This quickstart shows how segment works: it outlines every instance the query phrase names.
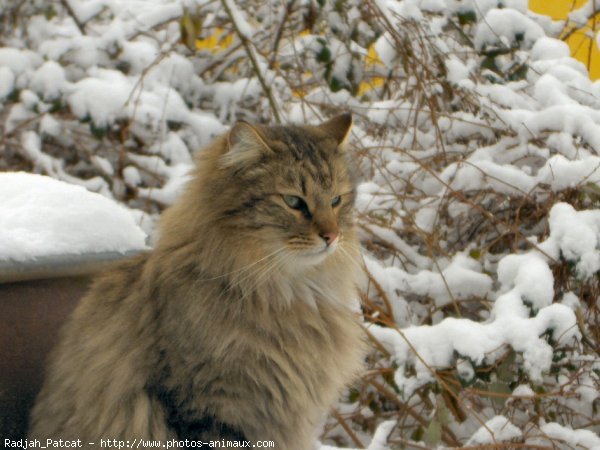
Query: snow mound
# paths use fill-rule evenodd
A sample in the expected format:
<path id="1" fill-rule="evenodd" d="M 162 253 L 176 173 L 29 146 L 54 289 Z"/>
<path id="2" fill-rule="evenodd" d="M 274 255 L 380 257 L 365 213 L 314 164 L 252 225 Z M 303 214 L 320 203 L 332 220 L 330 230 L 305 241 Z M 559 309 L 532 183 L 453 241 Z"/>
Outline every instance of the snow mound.
<path id="1" fill-rule="evenodd" d="M 495 443 L 499 441 L 505 441 L 521 437 L 522 435 L 521 431 L 516 427 L 505 417 L 501 415 L 498 415 L 486 422 L 470 439 L 469 444 L 488 444 Z"/>
<path id="2" fill-rule="evenodd" d="M 90 192 L 82 187 L 73 185 L 49 177 L 20 172 L 14 173 L 0 173 L 0 260 L 17 261 L 25 261 L 42 257 L 75 254 L 111 252 L 123 253 L 146 248 L 146 235 L 136 224 L 133 215 L 124 207 L 98 194 Z"/>
<path id="3" fill-rule="evenodd" d="M 548 423 L 540 427 L 543 433 L 545 433 L 548 437 L 566 442 L 567 442 L 578 447 L 586 448 L 594 450 L 600 450 L 600 437 L 593 432 L 588 430 L 574 430 L 569 427 L 561 425 L 557 423 Z"/>

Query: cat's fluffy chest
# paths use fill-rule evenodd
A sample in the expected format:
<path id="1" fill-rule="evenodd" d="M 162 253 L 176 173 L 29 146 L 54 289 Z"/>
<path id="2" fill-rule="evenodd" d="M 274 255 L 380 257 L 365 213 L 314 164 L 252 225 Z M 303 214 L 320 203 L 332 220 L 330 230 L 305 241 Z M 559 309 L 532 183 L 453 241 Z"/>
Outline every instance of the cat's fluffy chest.
<path id="1" fill-rule="evenodd" d="M 304 442 L 320 420 L 316 412 L 324 410 L 334 401 L 343 385 L 360 368 L 364 346 L 363 335 L 354 312 L 345 304 L 354 292 L 353 285 L 322 286 L 317 279 L 288 280 L 282 292 L 282 284 L 272 283 L 243 298 L 230 297 L 217 304 L 201 301 L 208 297 L 202 288 L 195 291 L 194 298 L 188 304 L 202 303 L 200 308 L 177 314 L 185 318 L 177 329 L 168 329 L 178 337 L 168 340 L 178 346 L 165 352 L 170 356 L 170 375 L 166 382 L 170 389 L 180 390 L 186 409 L 194 412 L 196 420 L 213 415 L 240 429 L 248 430 L 248 439 L 265 439 L 265 434 L 252 436 L 252 423 L 273 423 L 271 438 L 277 440 L 298 433 L 298 442 Z M 282 297 L 291 303 L 283 306 Z"/>
<path id="2" fill-rule="evenodd" d="M 328 305 L 341 308 L 352 307 L 355 300 L 356 294 L 352 279 L 348 277 L 342 279 L 326 270 L 324 271 L 313 271 L 309 273 L 300 273 L 284 277 L 277 277 L 257 291 L 257 295 L 262 296 L 286 308 L 302 303 L 318 311 L 320 305 Z"/>

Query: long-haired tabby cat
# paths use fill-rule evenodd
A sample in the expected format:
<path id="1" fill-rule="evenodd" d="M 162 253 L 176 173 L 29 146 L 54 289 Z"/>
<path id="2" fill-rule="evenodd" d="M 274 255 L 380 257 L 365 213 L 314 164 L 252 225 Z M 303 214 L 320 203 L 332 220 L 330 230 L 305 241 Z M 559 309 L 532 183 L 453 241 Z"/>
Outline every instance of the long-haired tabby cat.
<path id="1" fill-rule="evenodd" d="M 31 417 L 30 438 L 81 439 L 99 446 L 98 439 L 221 439 L 274 440 L 279 450 L 308 450 L 314 445 L 320 423 L 345 384 L 358 373 L 365 344 L 353 305 L 358 254 L 352 214 L 355 186 L 354 174 L 343 144 L 352 122 L 346 113 L 317 126 L 255 126 L 241 121 L 199 154 L 194 176 L 179 200 L 163 214 L 155 249 L 121 263 L 96 281 L 63 330 Z"/>

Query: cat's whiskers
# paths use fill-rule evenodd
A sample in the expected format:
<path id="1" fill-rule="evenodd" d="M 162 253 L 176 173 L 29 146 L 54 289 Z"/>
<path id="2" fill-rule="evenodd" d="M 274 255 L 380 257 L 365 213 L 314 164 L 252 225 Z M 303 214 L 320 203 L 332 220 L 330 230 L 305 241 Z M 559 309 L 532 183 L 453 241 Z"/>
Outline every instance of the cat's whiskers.
<path id="1" fill-rule="evenodd" d="M 219 293 L 213 301 L 218 302 L 235 288 L 238 287 L 246 281 L 252 278 L 253 268 L 262 263 L 266 268 L 271 263 L 272 265 L 272 260 L 282 253 L 287 247 L 283 246 L 254 262 L 235 270 L 211 278 L 197 279 L 196 282 L 205 282 L 225 278 L 234 275 L 231 280 L 229 280 L 225 289 L 220 285 L 215 285 L 213 291 Z M 188 295 L 193 289 L 192 285 L 188 290 Z M 256 272 L 260 271 L 261 267 L 259 266 L 258 270 Z"/>
<path id="2" fill-rule="evenodd" d="M 285 260 L 286 253 L 282 254 L 282 250 L 286 249 L 283 247 L 263 258 L 259 262 L 263 262 L 265 263 L 254 270 L 250 270 L 257 264 L 255 263 L 245 267 L 245 271 L 236 274 L 237 276 L 232 279 L 228 284 L 227 288 L 223 290 L 217 299 L 218 300 L 235 288 L 239 289 L 246 292 L 242 297 L 242 299 L 247 297 L 248 294 L 255 291 L 257 287 L 263 279 L 266 279 L 266 274 L 273 272 L 277 266 L 281 266 Z M 249 287 L 245 285 L 250 281 Z"/>
<path id="3" fill-rule="evenodd" d="M 344 257 L 353 265 L 358 266 L 359 264 L 357 257 L 360 253 L 360 245 L 356 244 L 346 241 L 340 241 L 337 249 L 340 253 L 340 256 Z"/>
<path id="4" fill-rule="evenodd" d="M 273 267 L 277 265 L 281 258 L 281 253 L 279 253 L 272 258 L 263 265 L 245 274 L 244 278 L 239 278 L 235 280 L 236 285 L 240 288 L 246 288 L 254 285 L 260 280 L 264 273 L 270 272 Z"/>
<path id="5" fill-rule="evenodd" d="M 229 276 L 233 274 L 237 274 L 239 275 L 247 271 L 256 265 L 267 259 L 272 257 L 277 254 L 287 249 L 284 246 L 261 258 L 260 259 L 240 268 L 234 270 L 220 275 L 209 278 L 202 279 L 196 280 L 201 282 L 204 281 L 210 281 Z"/>
<path id="6" fill-rule="evenodd" d="M 246 288 L 246 291 L 242 297 L 242 300 L 246 298 L 251 294 L 256 291 L 265 284 L 265 283 L 274 272 L 284 266 L 293 256 L 292 254 L 289 253 L 281 255 L 282 254 L 277 255 L 277 256 L 270 266 L 262 270 L 262 273 L 257 274 L 252 285 Z"/>
<path id="7" fill-rule="evenodd" d="M 278 252 L 262 265 L 256 268 L 256 270 L 251 270 L 245 274 L 244 278 L 235 280 L 238 285 L 242 285 L 249 281 L 255 280 L 261 277 L 263 273 L 271 271 L 274 266 L 278 265 L 279 261 L 286 256 L 285 252 Z"/>

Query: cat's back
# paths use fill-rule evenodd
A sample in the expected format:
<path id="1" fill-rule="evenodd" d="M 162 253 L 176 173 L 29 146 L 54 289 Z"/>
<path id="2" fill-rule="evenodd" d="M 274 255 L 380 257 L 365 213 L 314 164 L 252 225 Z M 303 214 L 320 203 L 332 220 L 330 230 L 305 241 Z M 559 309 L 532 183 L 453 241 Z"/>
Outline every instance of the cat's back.
<path id="1" fill-rule="evenodd" d="M 119 312 L 125 312 L 140 307 L 141 294 L 146 290 L 143 274 L 150 256 L 150 252 L 144 252 L 126 259 L 116 262 L 94 279 L 88 292 L 76 308 L 70 321 L 74 325 L 91 320 L 115 318 Z"/>
<path id="2" fill-rule="evenodd" d="M 94 281 L 90 290 L 82 299 L 61 331 L 58 344 L 50 355 L 45 381 L 31 416 L 29 437 L 34 438 L 98 438 L 110 431 L 111 436 L 120 436 L 121 421 L 111 408 L 99 408 L 97 403 L 116 404 L 130 400 L 132 409 L 136 407 L 136 399 L 128 399 L 129 392 L 142 392 L 148 376 L 147 370 L 151 365 L 156 315 L 155 306 L 148 295 L 149 288 L 142 276 L 149 256 L 146 252 L 115 264 Z M 97 416 L 89 415 L 90 410 L 98 411 Z M 137 402 L 146 403 L 148 399 L 140 398 Z M 143 423 L 139 431 L 145 437 Z M 73 435 L 73 430 L 79 430 L 77 436 Z M 141 409 L 147 410 L 147 405 L 143 404 Z"/>

